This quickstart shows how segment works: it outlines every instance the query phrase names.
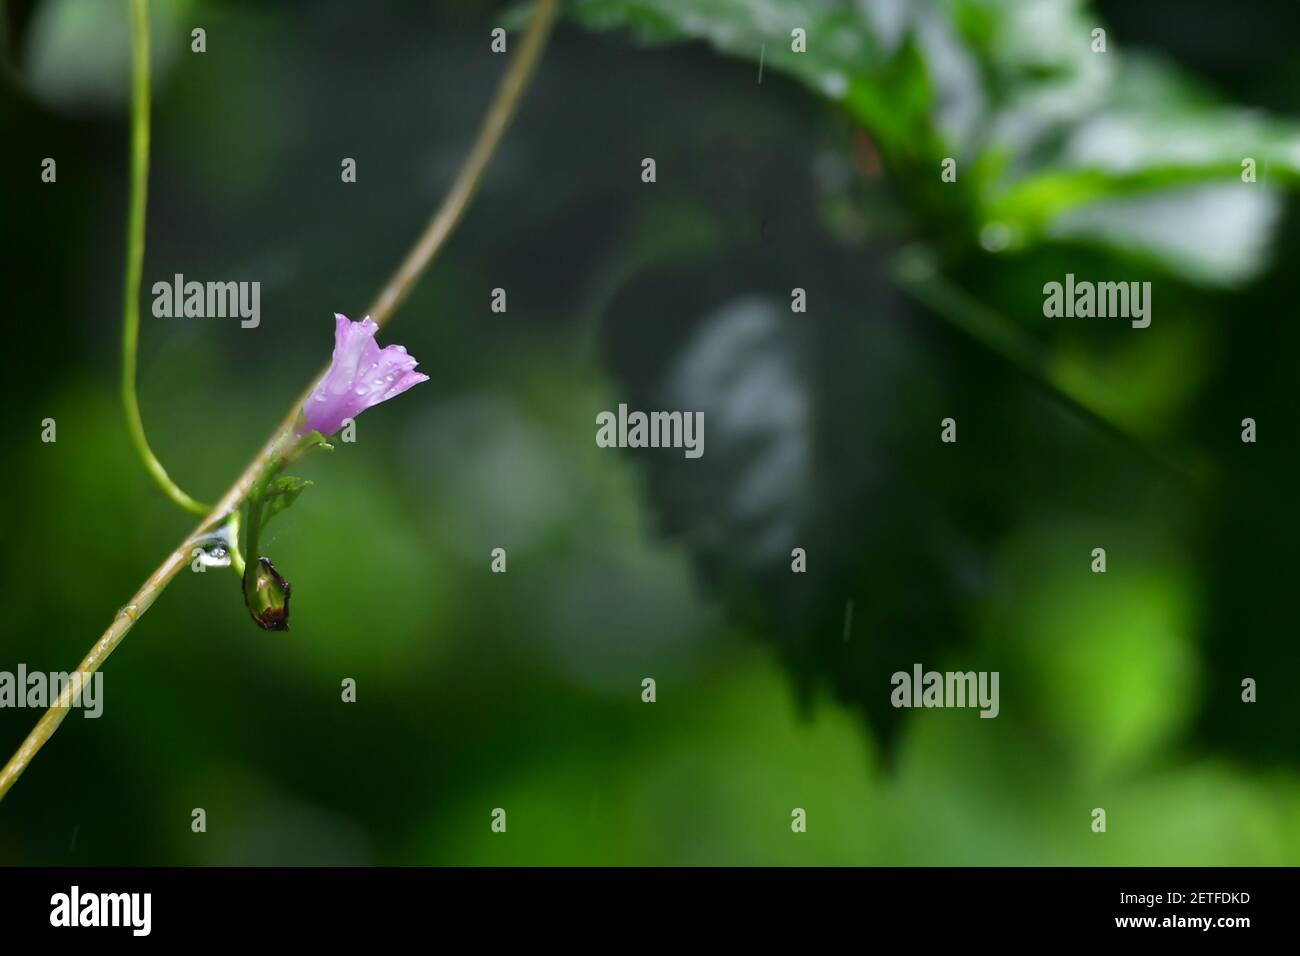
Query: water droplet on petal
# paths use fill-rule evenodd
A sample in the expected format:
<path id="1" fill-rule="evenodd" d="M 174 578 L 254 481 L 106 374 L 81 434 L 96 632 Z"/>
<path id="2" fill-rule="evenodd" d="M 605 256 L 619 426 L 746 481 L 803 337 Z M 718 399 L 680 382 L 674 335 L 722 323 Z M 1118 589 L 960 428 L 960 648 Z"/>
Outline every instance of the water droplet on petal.
<path id="1" fill-rule="evenodd" d="M 232 561 L 228 529 L 224 525 L 221 529 L 193 540 L 192 547 L 199 549 L 199 553 L 195 555 L 191 549 L 192 557 L 204 567 L 229 567 Z"/>
<path id="2" fill-rule="evenodd" d="M 229 550 L 223 545 L 213 545 L 204 549 L 196 556 L 202 566 L 207 567 L 228 567 L 231 563 L 231 556 Z"/>

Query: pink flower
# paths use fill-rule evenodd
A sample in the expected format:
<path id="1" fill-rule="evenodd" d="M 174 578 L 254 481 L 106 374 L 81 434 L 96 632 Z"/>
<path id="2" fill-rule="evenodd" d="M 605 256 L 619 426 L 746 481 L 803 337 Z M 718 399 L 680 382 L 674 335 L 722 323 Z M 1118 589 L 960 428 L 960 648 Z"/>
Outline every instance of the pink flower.
<path id="1" fill-rule="evenodd" d="M 352 322 L 343 314 L 336 314 L 336 338 L 331 367 L 309 397 L 304 407 L 304 422 L 298 427 L 299 435 L 316 431 L 328 437 L 340 429 L 345 419 L 357 417 L 362 411 L 387 400 L 428 379 L 427 375 L 414 371 L 417 361 L 401 345 L 390 345 L 380 350 L 374 339 L 379 326 L 367 316 L 360 322 Z"/>

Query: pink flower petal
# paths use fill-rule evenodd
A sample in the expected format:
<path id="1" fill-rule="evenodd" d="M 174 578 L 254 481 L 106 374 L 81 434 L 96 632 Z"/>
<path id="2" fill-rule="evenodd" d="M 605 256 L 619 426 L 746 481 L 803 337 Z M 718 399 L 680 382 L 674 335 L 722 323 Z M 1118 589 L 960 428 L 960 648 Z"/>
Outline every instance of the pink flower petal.
<path id="1" fill-rule="evenodd" d="M 397 395 L 416 384 L 428 380 L 428 376 L 413 371 L 418 362 L 400 345 L 390 345 L 380 350 L 374 339 L 379 327 L 368 316 L 360 322 L 352 322 L 340 314 L 336 314 L 335 346 L 331 366 L 309 397 L 304 407 L 304 421 L 299 433 L 315 431 L 327 436 L 339 431 L 345 419 L 357 417 L 362 411 Z"/>

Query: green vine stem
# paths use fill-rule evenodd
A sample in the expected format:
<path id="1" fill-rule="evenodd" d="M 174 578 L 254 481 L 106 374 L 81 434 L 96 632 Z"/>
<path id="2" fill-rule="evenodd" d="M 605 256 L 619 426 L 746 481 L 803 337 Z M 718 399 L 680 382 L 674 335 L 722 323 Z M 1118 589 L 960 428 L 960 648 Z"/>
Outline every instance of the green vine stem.
<path id="1" fill-rule="evenodd" d="M 240 540 L 241 518 L 239 509 L 230 513 L 226 523 L 227 548 L 231 556 L 232 568 L 238 577 L 242 579 L 245 573 L 245 562 L 239 544 Z"/>
<path id="2" fill-rule="evenodd" d="M 131 0 L 131 22 L 133 51 L 130 196 L 126 243 L 122 368 L 122 397 L 128 428 L 133 443 L 146 469 L 170 499 L 187 510 L 203 516 L 210 508 L 191 497 L 174 482 L 153 452 L 146 437 L 136 390 L 139 325 L 139 297 L 144 252 L 150 141 L 150 81 L 148 0 Z"/>
<path id="3" fill-rule="evenodd" d="M 453 231 L 477 189 L 487 165 L 517 107 L 540 58 L 556 14 L 558 0 L 537 0 L 525 36 L 512 60 L 485 117 L 477 139 L 446 196 L 403 263 L 385 285 L 368 314 L 382 329 Z M 117 615 L 78 667 L 86 676 L 98 670 L 176 575 L 188 565 L 191 547 L 215 528 L 230 521 L 285 441 L 291 438 L 301 408 L 325 370 L 321 371 L 290 409 L 284 421 L 190 535 L 165 558 Z M 1 801 L 68 714 L 73 696 L 70 683 L 39 721 L 0 772 Z"/>

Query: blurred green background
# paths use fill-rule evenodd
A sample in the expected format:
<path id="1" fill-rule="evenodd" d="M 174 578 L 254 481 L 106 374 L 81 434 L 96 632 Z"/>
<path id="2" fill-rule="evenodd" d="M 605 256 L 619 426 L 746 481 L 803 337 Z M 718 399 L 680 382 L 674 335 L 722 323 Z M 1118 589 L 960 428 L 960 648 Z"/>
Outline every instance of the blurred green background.
<path id="1" fill-rule="evenodd" d="M 255 629 L 230 571 L 181 574 L 106 665 L 104 717 L 71 716 L 0 807 L 0 862 L 11 864 L 1294 864 L 1300 861 L 1295 549 L 1297 226 L 1292 190 L 1300 172 L 1300 10 L 1295 5 L 965 0 L 798 2 L 570 2 L 531 89 L 462 227 L 381 339 L 406 345 L 433 380 L 358 420 L 357 441 L 302 467 L 314 483 L 263 544 L 294 588 L 289 634 Z M 330 352 L 334 312 L 363 313 L 449 186 L 506 62 L 488 48 L 498 23 L 517 41 L 528 9 L 466 2 L 278 3 L 154 0 L 154 135 L 138 388 L 152 446 L 182 487 L 210 501 L 220 494 Z M 6 78 L 0 96 L 5 372 L 0 669 L 69 670 L 192 522 L 153 487 L 129 447 L 118 395 L 129 44 L 124 1 L 12 0 L 4 7 Z M 705 410 L 705 457 L 595 447 L 595 413 L 619 404 Z M 1001 714 L 889 708 L 889 674 L 913 665 L 1001 672 Z M 1152 281 L 1153 324 L 1042 318 L 1042 285 L 1068 273 L 1096 281 Z M 193 280 L 259 280 L 263 321 L 153 318 L 148 286 L 179 271 Z M 0 709 L 0 749 L 12 753 L 38 714 Z M 808 314 L 790 313 L 791 288 L 807 289 Z M 945 416 L 958 420 L 958 444 L 938 442 Z M 807 549 L 808 573 L 790 573 L 791 548 Z M 508 549 L 508 573 L 489 573 L 494 547 Z M 1090 573 L 1092 548 L 1107 548 L 1108 573 Z M 1240 702 L 1242 678 L 1259 681 L 1259 702 Z M 939 181 L 942 158 L 958 159 L 957 183 Z M 340 183 L 342 158 L 357 159 L 358 182 Z M 808 53 L 791 52 L 791 28 L 807 29 Z M 1259 442 L 1239 441 L 1245 416 L 1258 420 Z M 57 158 L 57 184 L 39 181 L 45 156 Z M 190 52 L 191 28 L 207 30 L 207 53 Z M 490 311 L 492 288 L 507 289 L 508 313 Z M 1092 807 L 1107 809 L 1107 833 L 1090 831 Z M 494 807 L 507 809 L 508 833 L 490 832 Z M 657 159 L 657 183 L 640 182 L 644 156 Z M 1241 158 L 1257 159 L 1257 182 L 1241 182 Z M 193 807 L 207 810 L 207 833 L 190 832 Z M 40 442 L 43 418 L 57 419 L 57 443 Z M 791 833 L 792 808 L 807 810 L 807 833 Z M 657 680 L 657 702 L 641 702 L 642 678 Z"/>

